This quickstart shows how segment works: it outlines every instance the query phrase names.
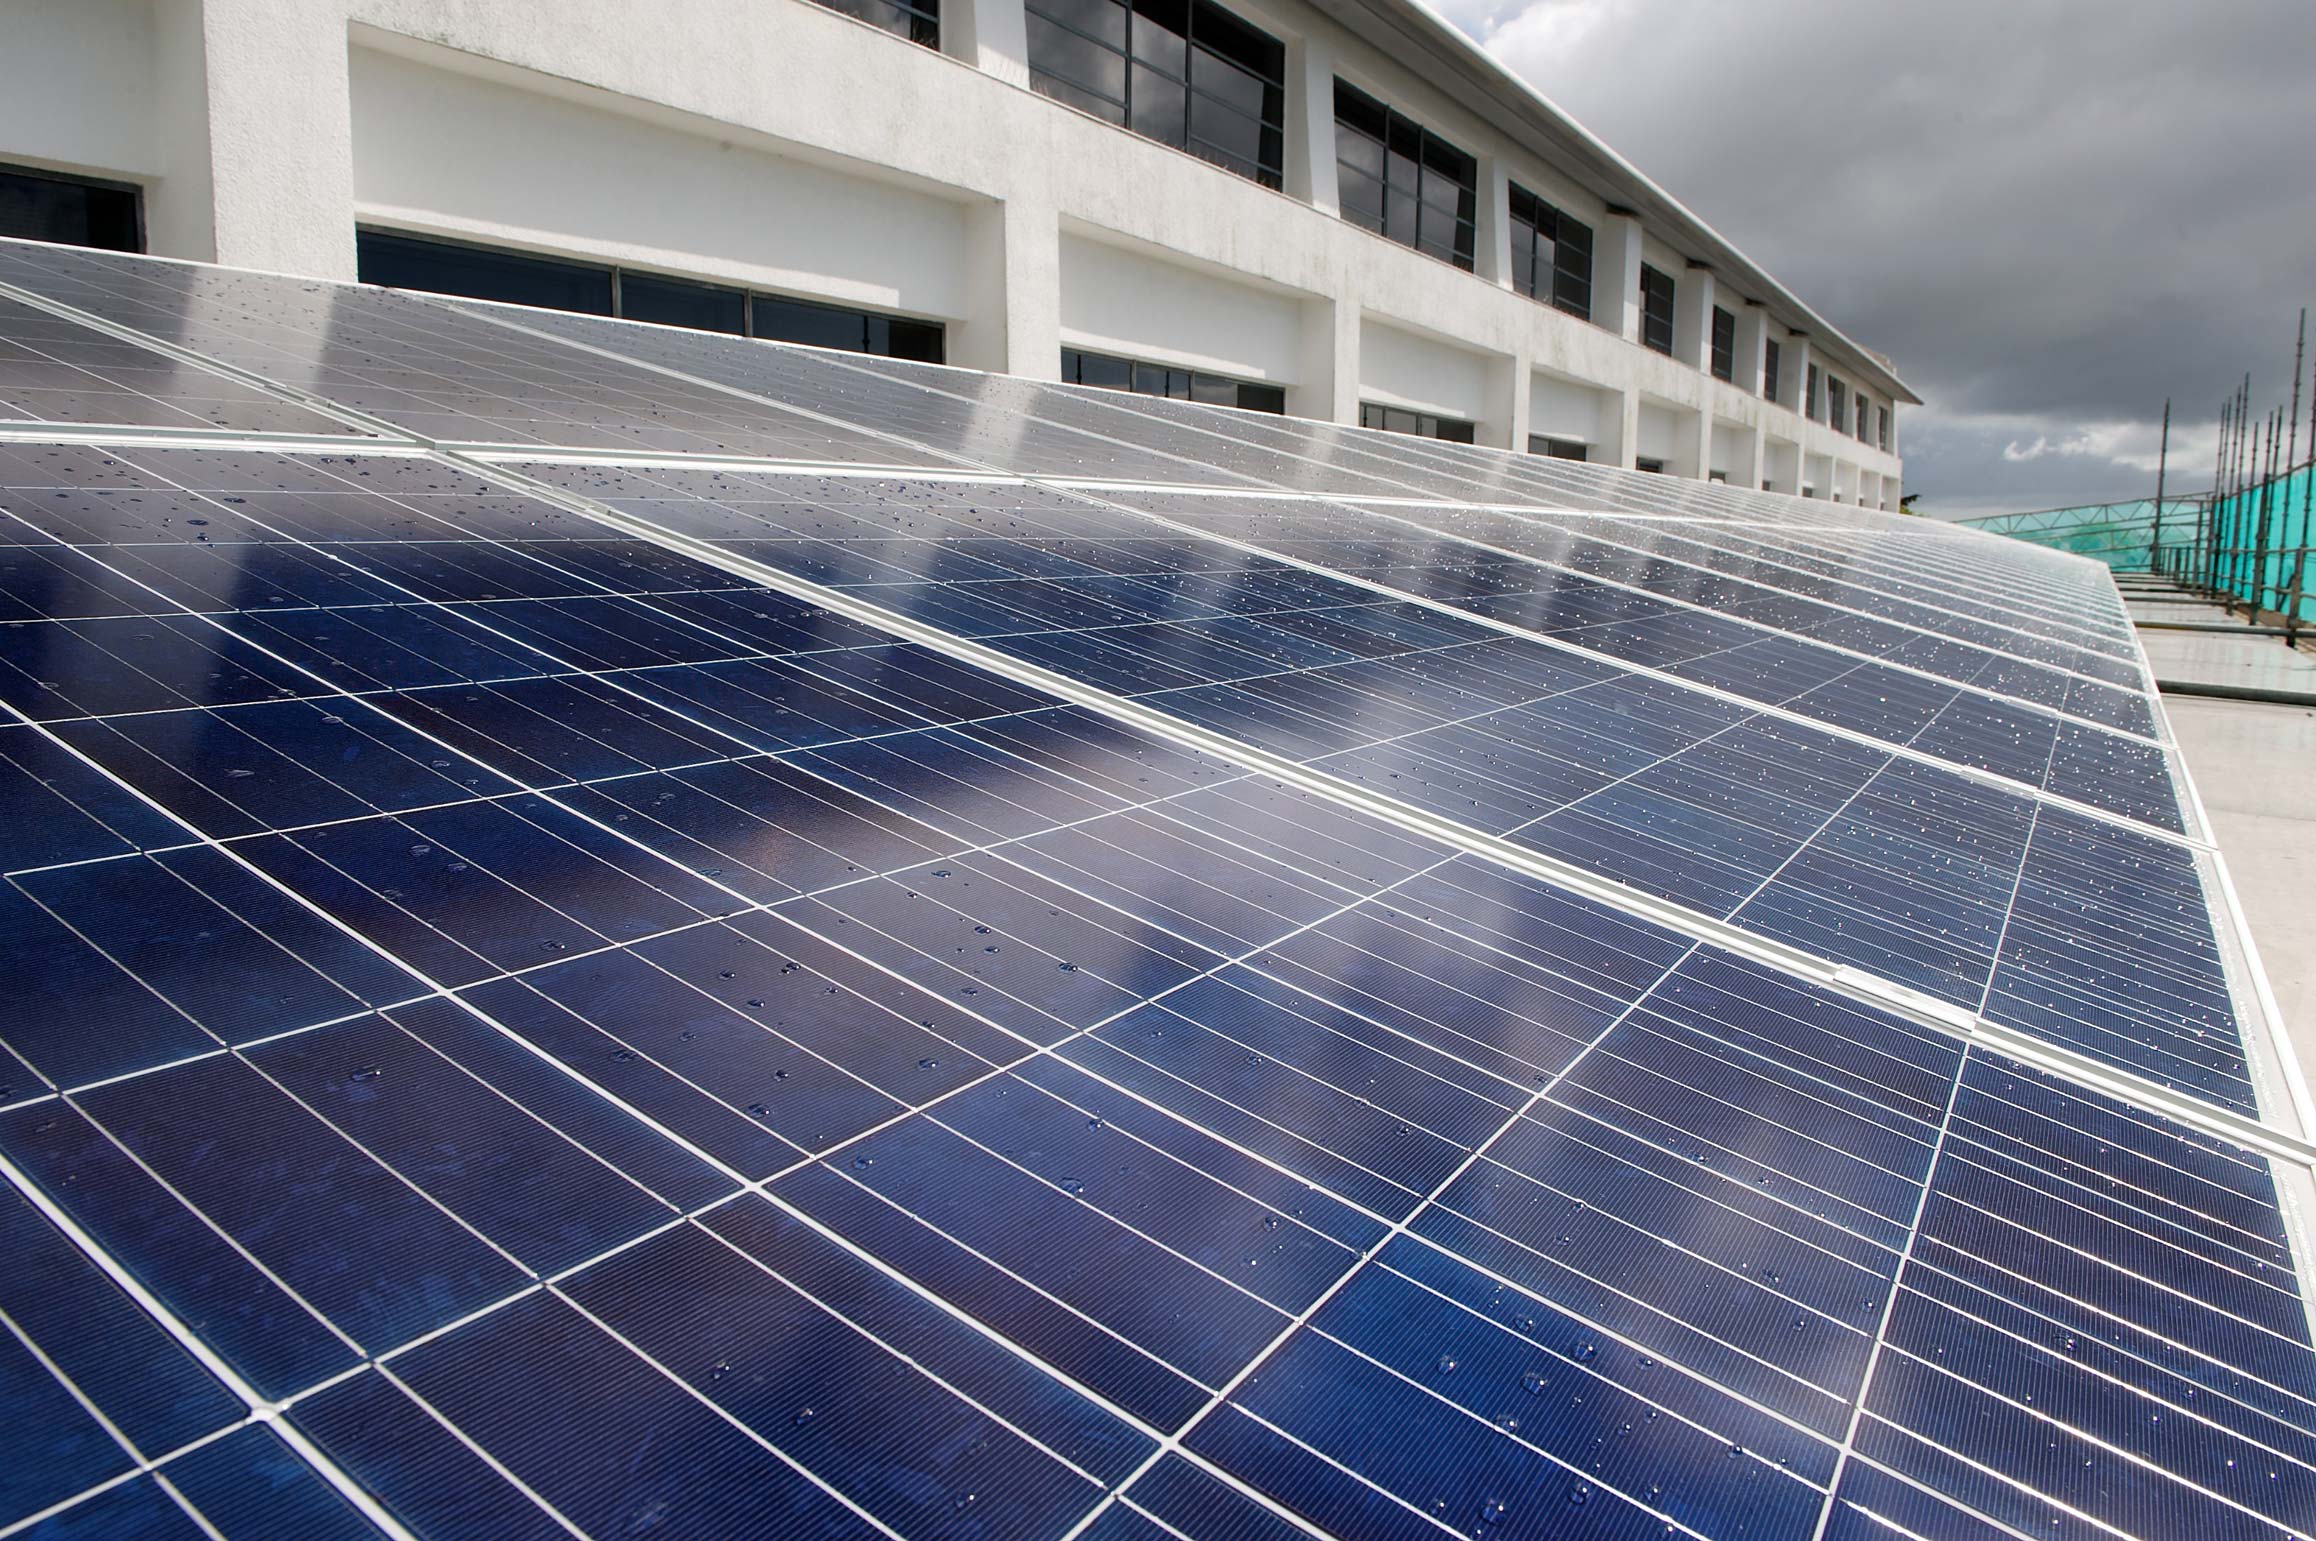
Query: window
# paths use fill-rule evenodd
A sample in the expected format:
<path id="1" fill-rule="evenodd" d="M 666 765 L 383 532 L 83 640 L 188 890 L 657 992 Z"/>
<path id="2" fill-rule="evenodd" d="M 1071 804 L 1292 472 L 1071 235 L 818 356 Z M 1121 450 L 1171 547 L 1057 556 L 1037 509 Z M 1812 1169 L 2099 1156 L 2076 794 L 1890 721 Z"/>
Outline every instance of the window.
<path id="1" fill-rule="evenodd" d="M 940 45 L 939 22 L 939 0 L 819 0 L 829 8 L 849 15 L 908 40 L 937 50 Z"/>
<path id="2" fill-rule="evenodd" d="M 934 363 L 944 362 L 944 330 L 942 324 L 818 304 L 760 293 L 750 296 L 751 335 L 761 338 Z"/>
<path id="3" fill-rule="evenodd" d="M 1673 352 L 1675 292 L 1675 282 L 1672 277 L 1644 263 L 1640 273 L 1640 293 L 1642 308 L 1642 342 L 1645 347 L 1669 355 Z"/>
<path id="4" fill-rule="evenodd" d="M 1066 382 L 1277 414 L 1285 412 L 1285 391 L 1280 387 L 1066 348 L 1061 353 L 1061 379 Z"/>
<path id="5" fill-rule="evenodd" d="M 1819 367 L 1813 363 L 1807 367 L 1804 412 L 1804 416 L 1814 420 L 1818 414 L 1820 375 Z"/>
<path id="6" fill-rule="evenodd" d="M 1846 390 L 1844 382 L 1828 373 L 1825 378 L 1827 401 L 1826 421 L 1837 433 L 1843 428 L 1847 411 Z"/>
<path id="7" fill-rule="evenodd" d="M 1150 138 L 1188 151 L 1271 188 L 1283 185 L 1284 44 L 1205 0 L 1029 0 L 1027 19 L 1031 84 L 1047 95 Z"/>
<path id="8" fill-rule="evenodd" d="M 1475 425 L 1470 422 L 1373 403 L 1362 403 L 1360 409 L 1360 427 L 1464 443 L 1474 443 Z"/>
<path id="9" fill-rule="evenodd" d="M 0 236 L 128 252 L 144 251 L 140 192 L 132 186 L 91 181 L 14 167 L 0 167 Z"/>
<path id="10" fill-rule="evenodd" d="M 1343 218 L 1468 271 L 1474 268 L 1476 201 L 1476 161 L 1470 156 L 1339 79 L 1335 83 L 1339 196 Z"/>
<path id="11" fill-rule="evenodd" d="M 1866 441 L 1868 434 L 1868 401 L 1861 391 L 1855 399 L 1854 436 L 1861 442 Z"/>
<path id="12" fill-rule="evenodd" d="M 1877 407 L 1876 411 L 1878 448 L 1883 452 L 1888 453 L 1891 445 L 1890 434 L 1890 409 L 1886 407 Z"/>
<path id="13" fill-rule="evenodd" d="M 612 267 L 366 229 L 357 230 L 358 277 L 366 283 L 778 340 L 936 363 L 944 360 L 943 324 L 811 303 L 772 295 Z"/>
<path id="14" fill-rule="evenodd" d="M 1593 231 L 1514 183 L 1508 190 L 1513 287 L 1520 293 L 1589 321 L 1592 280 Z"/>
<path id="15" fill-rule="evenodd" d="M 1666 461 L 1656 458 L 1636 456 L 1635 465 L 1637 470 L 1653 474 L 1663 474 L 1666 469 Z"/>
<path id="16" fill-rule="evenodd" d="M 1527 445 L 1530 453 L 1568 460 L 1583 461 L 1588 459 L 1588 446 L 1584 441 L 1553 436 L 1531 434 Z"/>
<path id="17" fill-rule="evenodd" d="M 371 231 L 357 231 L 358 276 L 362 282 L 558 310 L 608 316 L 615 314 L 614 269 L 480 247 Z"/>
<path id="18" fill-rule="evenodd" d="M 1735 315 L 1719 306 L 1712 309 L 1710 367 L 1713 377 L 1725 381 L 1734 381 Z"/>
<path id="19" fill-rule="evenodd" d="M 1762 393 L 1765 400 L 1773 404 L 1779 401 L 1779 381 L 1781 358 L 1779 343 L 1772 339 L 1765 339 Z"/>

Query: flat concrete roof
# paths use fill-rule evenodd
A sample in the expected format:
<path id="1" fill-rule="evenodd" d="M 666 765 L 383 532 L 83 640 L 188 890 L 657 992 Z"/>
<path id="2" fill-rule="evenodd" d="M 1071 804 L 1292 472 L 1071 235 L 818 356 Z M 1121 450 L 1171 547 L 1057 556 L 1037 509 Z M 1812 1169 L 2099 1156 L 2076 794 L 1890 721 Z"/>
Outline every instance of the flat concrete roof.
<path id="1" fill-rule="evenodd" d="M 2316 1072 L 2316 707 L 2206 698 L 2166 692 L 2162 704 L 2221 851 L 2296 1055 L 2303 1067 Z M 2158 680 L 2316 694 L 2316 636 L 2297 652 L 2273 637 L 2142 629 L 2139 635 Z M 2132 599 L 2128 605 L 2135 619 L 2225 625 L 2231 619 L 2216 605 Z"/>

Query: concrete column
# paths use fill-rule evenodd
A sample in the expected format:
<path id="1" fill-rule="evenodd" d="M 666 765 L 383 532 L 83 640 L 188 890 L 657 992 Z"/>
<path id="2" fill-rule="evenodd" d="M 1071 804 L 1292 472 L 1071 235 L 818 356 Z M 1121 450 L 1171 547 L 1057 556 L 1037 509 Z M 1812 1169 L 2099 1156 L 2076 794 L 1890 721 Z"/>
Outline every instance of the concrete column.
<path id="1" fill-rule="evenodd" d="M 1476 181 L 1477 204 L 1475 274 L 1501 288 L 1512 288 L 1509 200 L 1509 177 L 1505 162 L 1499 157 L 1483 155 L 1478 158 Z"/>
<path id="2" fill-rule="evenodd" d="M 952 0 L 941 11 L 941 51 L 992 75 L 1023 87 L 1029 84 L 1025 7 L 1021 0 Z"/>
<path id="3" fill-rule="evenodd" d="M 1639 342 L 1641 316 L 1639 294 L 1642 242 L 1640 222 L 1635 214 L 1612 212 L 1602 221 L 1595 243 L 1592 321 L 1629 342 Z M 1631 439 L 1625 438 L 1625 464 L 1631 464 Z"/>
<path id="4" fill-rule="evenodd" d="M 1759 489 L 1765 479 L 1763 464 L 1765 438 L 1762 428 L 1757 423 L 1748 430 L 1742 431 L 1737 436 L 1736 462 L 1727 468 L 1731 485 L 1751 490 Z"/>
<path id="5" fill-rule="evenodd" d="M 1763 449 L 1765 470 L 1762 479 L 1767 485 L 1768 490 L 1789 495 L 1799 495 L 1802 470 L 1802 454 L 1798 444 L 1765 440 Z"/>
<path id="6" fill-rule="evenodd" d="M 1637 390 L 1603 387 L 1600 393 L 1600 424 L 1591 459 L 1597 463 L 1632 470 L 1636 463 L 1640 402 Z"/>
<path id="7" fill-rule="evenodd" d="M 967 317 L 954 331 L 950 362 L 965 367 L 1049 380 L 1059 377 L 1060 242 L 1057 213 L 1050 199 L 1024 189 L 1008 199 L 977 204 L 968 215 L 966 254 Z"/>
<path id="8" fill-rule="evenodd" d="M 351 279 L 356 276 L 347 21 L 344 0 L 169 0 L 155 7 L 155 83 L 161 172 L 147 200 L 148 242 L 156 253 L 320 278 Z"/>
<path id="9" fill-rule="evenodd" d="M 1678 409 L 1675 419 L 1674 453 L 1667 466 L 1668 473 L 1693 479 L 1705 479 L 1710 468 L 1712 416 L 1708 408 L 1693 408 Z"/>
<path id="10" fill-rule="evenodd" d="M 1285 101 L 1286 112 L 1283 181 L 1285 192 L 1328 214 L 1339 214 L 1339 189 L 1336 159 L 1334 105 L 1334 57 L 1331 49 L 1324 43 L 1306 38 L 1290 43 L 1287 50 Z"/>
<path id="11" fill-rule="evenodd" d="M 1339 284 L 1335 297 L 1305 300 L 1300 305 L 1301 367 L 1299 383 L 1289 391 L 1288 410 L 1292 415 L 1352 425 L 1358 421 L 1361 312 L 1356 296 Z"/>
<path id="12" fill-rule="evenodd" d="M 1716 299 L 1716 283 L 1711 269 L 1698 265 L 1691 265 L 1676 277 L 1674 344 L 1675 361 L 1709 374 L 1711 315 Z"/>
<path id="13" fill-rule="evenodd" d="M 1477 426 L 1475 439 L 1479 444 L 1525 452 L 1531 418 L 1530 406 L 1533 380 L 1533 359 L 1523 355 L 1490 355 L 1487 361 L 1487 393 L 1485 410 Z"/>
<path id="14" fill-rule="evenodd" d="M 1766 308 L 1749 300 L 1737 313 L 1734 385 L 1749 395 L 1760 396 L 1763 390 L 1768 325 Z"/>

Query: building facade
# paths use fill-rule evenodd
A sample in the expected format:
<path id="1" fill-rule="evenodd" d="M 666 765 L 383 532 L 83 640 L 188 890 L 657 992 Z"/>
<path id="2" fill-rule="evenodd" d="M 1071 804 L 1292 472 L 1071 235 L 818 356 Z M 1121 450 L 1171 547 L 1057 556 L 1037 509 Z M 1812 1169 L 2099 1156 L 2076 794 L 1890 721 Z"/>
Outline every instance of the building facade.
<path id="1" fill-rule="evenodd" d="M 434 288 L 1169 394 L 1896 508 L 1901 497 L 1896 408 L 1916 401 L 1886 360 L 1849 340 L 1618 156 L 1411 0 L 840 0 L 243 0 L 0 0 L 0 231 L 306 275 Z"/>

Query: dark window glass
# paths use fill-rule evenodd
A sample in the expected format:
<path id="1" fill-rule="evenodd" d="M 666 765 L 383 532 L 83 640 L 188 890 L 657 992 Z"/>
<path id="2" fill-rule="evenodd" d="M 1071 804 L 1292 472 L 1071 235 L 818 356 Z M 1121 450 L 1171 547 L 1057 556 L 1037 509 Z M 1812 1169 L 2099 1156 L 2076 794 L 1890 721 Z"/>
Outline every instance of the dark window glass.
<path id="1" fill-rule="evenodd" d="M 762 338 L 849 351 L 867 352 L 866 316 L 862 313 L 757 294 L 752 300 L 752 334 Z"/>
<path id="2" fill-rule="evenodd" d="M 547 258 L 373 230 L 357 230 L 358 275 L 363 282 L 729 333 L 937 363 L 945 361 L 942 324 L 812 303 L 593 264 Z"/>
<path id="3" fill-rule="evenodd" d="M 1061 354 L 1061 379 L 1066 382 L 1283 415 L 1286 396 L 1282 388 L 1064 347 Z"/>
<path id="4" fill-rule="evenodd" d="M 1645 347 L 1669 355 L 1673 350 L 1675 294 L 1675 282 L 1672 277 L 1644 263 L 1641 268 L 1640 289 L 1642 308 L 1642 342 Z"/>
<path id="5" fill-rule="evenodd" d="M 1469 271 L 1474 267 L 1476 212 L 1476 161 L 1469 155 L 1339 79 L 1335 83 L 1339 200 L 1343 218 Z"/>
<path id="6" fill-rule="evenodd" d="M 361 282 L 603 316 L 614 314 L 612 269 L 479 247 L 366 230 L 357 232 L 357 273 Z"/>
<path id="7" fill-rule="evenodd" d="M 1638 470 L 1654 474 L 1663 474 L 1666 469 L 1666 462 L 1661 459 L 1636 456 L 1635 466 Z"/>
<path id="8" fill-rule="evenodd" d="M 1826 422 L 1838 432 L 1843 428 L 1847 410 L 1846 389 L 1843 381 L 1829 374 L 1825 378 L 1827 402 Z"/>
<path id="9" fill-rule="evenodd" d="M 1475 442 L 1475 425 L 1471 422 L 1374 403 L 1361 403 L 1360 427 L 1463 443 Z"/>
<path id="10" fill-rule="evenodd" d="M 1520 293 L 1589 320 L 1592 266 L 1592 230 L 1516 184 L 1509 188 L 1509 205 L 1513 287 Z"/>
<path id="11" fill-rule="evenodd" d="M 1868 402 L 1861 393 L 1855 398 L 1854 435 L 1861 442 L 1867 439 L 1868 419 Z"/>
<path id="12" fill-rule="evenodd" d="M 1885 454 L 1890 450 L 1889 408 L 1876 408 L 1878 446 Z"/>
<path id="13" fill-rule="evenodd" d="M 1804 415 L 1814 420 L 1818 415 L 1818 405 L 1820 390 L 1820 371 L 1818 366 L 1814 363 L 1807 366 L 1806 377 Z"/>
<path id="14" fill-rule="evenodd" d="M 1529 439 L 1529 453 L 1582 462 L 1588 458 L 1588 447 L 1583 441 L 1543 435 L 1531 435 Z"/>
<path id="15" fill-rule="evenodd" d="M 1031 83 L 1043 93 L 1274 188 L 1283 183 L 1284 45 L 1206 0 L 1132 0 L 1131 6 L 1110 0 L 1029 0 L 1027 21 Z"/>
<path id="16" fill-rule="evenodd" d="M 1781 361 L 1779 344 L 1773 339 L 1767 339 L 1764 345 L 1764 364 L 1762 393 L 1765 400 L 1775 404 L 1779 399 L 1779 376 Z"/>
<path id="17" fill-rule="evenodd" d="M 1722 381 L 1734 381 L 1735 315 L 1719 306 L 1712 309 L 1711 346 L 1711 374 Z"/>
<path id="18" fill-rule="evenodd" d="M 626 271 L 620 277 L 618 299 L 620 315 L 630 319 L 687 328 L 740 334 L 747 330 L 748 295 L 743 291 Z"/>
<path id="19" fill-rule="evenodd" d="M 143 251 L 140 193 L 136 189 L 12 168 L 0 169 L 0 236 L 128 252 Z"/>
<path id="20" fill-rule="evenodd" d="M 821 0 L 822 4 L 916 43 L 936 49 L 940 46 L 939 19 L 939 0 Z"/>

